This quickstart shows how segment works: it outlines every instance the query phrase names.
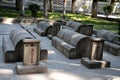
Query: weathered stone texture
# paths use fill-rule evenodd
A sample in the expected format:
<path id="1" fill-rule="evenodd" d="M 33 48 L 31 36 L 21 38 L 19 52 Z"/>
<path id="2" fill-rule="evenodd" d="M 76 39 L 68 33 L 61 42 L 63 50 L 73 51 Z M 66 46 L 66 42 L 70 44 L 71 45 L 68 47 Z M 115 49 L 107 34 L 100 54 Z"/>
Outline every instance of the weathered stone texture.
<path id="1" fill-rule="evenodd" d="M 75 31 L 88 36 L 91 36 L 92 34 L 93 25 L 83 24 L 79 22 L 73 21 L 67 21 L 66 24 L 67 25 L 63 27 L 63 28 Z"/>
<path id="2" fill-rule="evenodd" d="M 88 56 L 89 52 L 87 51 L 89 50 L 90 38 L 86 36 L 70 30 L 66 29 L 63 29 L 59 31 L 57 35 L 57 36 L 52 38 L 52 45 L 65 55 L 66 57 L 71 58 L 79 58 L 84 56 Z"/>
<path id="3" fill-rule="evenodd" d="M 37 26 L 38 27 L 33 28 L 35 29 L 33 30 L 41 36 L 48 36 L 46 35 L 51 34 L 52 24 L 51 26 L 48 22 L 44 21 L 40 21 Z"/>

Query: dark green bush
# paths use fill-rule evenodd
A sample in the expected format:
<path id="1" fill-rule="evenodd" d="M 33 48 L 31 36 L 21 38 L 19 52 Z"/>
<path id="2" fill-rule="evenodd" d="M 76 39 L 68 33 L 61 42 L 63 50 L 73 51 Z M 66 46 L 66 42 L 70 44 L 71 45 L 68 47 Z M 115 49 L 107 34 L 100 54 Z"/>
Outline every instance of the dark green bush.
<path id="1" fill-rule="evenodd" d="M 110 15 L 112 12 L 114 7 L 111 5 L 107 5 L 103 7 L 103 9 L 106 15 L 107 18 L 109 14 Z"/>
<path id="2" fill-rule="evenodd" d="M 36 4 L 32 3 L 31 2 L 28 6 L 28 7 L 31 12 L 33 17 L 35 18 L 37 16 L 37 12 L 40 10 L 40 6 Z"/>

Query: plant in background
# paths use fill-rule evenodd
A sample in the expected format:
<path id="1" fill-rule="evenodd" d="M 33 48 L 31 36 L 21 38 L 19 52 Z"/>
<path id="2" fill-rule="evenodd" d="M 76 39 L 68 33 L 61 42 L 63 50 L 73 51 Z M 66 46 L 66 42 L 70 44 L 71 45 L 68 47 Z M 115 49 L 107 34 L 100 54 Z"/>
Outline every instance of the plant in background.
<path id="1" fill-rule="evenodd" d="M 112 12 L 114 7 L 111 5 L 107 5 L 103 7 L 104 13 L 105 11 L 106 18 L 108 18 L 108 17 Z"/>
<path id="2" fill-rule="evenodd" d="M 35 18 L 37 16 L 37 12 L 40 10 L 40 6 L 34 3 L 30 3 L 28 6 L 28 7 L 31 12 L 33 17 Z"/>
<path id="3" fill-rule="evenodd" d="M 83 5 L 82 8 L 84 13 L 85 12 L 87 11 L 87 5 Z"/>

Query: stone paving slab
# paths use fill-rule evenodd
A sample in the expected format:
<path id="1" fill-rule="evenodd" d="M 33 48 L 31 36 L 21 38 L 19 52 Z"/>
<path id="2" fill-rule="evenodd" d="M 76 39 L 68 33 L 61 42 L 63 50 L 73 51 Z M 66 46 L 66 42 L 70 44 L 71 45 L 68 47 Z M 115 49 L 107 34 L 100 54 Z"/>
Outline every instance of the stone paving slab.
<path id="1" fill-rule="evenodd" d="M 120 57 L 115 56 L 110 54 L 106 52 L 104 52 L 103 59 L 107 60 L 111 62 L 111 66 L 110 68 L 98 69 L 88 69 L 83 65 L 80 63 L 80 59 L 68 59 L 63 55 L 56 49 L 51 45 L 51 41 L 46 37 L 40 37 L 35 33 L 34 33 L 32 29 L 35 25 L 34 26 L 28 25 L 25 26 L 32 26 L 28 28 L 31 30 L 29 31 L 33 33 L 36 38 L 41 40 L 41 44 L 45 46 L 48 50 L 48 60 L 44 60 L 43 62 L 48 66 L 48 73 L 31 74 L 21 75 L 17 75 L 16 72 L 15 67 L 16 63 L 5 63 L 3 59 L 4 59 L 4 57 L 2 49 L 2 39 L 3 34 L 1 35 L 0 36 L 0 80 L 119 80 L 120 78 Z M 16 27 L 13 28 L 20 28 L 20 27 L 17 23 L 18 26 L 15 26 L 16 24 L 13 24 L 11 25 Z M 7 23 L 6 25 L 3 25 L 7 27 L 8 27 Z M 4 32 L 7 30 L 3 31 Z M 0 29 L 1 31 L 1 27 Z M 10 30 L 9 28 L 8 30 Z"/>
<path id="2" fill-rule="evenodd" d="M 0 23 L 0 35 L 6 35 L 10 34 L 10 31 L 16 28 L 22 28 L 18 25 L 20 24 L 13 24 L 15 25 L 11 24 Z"/>

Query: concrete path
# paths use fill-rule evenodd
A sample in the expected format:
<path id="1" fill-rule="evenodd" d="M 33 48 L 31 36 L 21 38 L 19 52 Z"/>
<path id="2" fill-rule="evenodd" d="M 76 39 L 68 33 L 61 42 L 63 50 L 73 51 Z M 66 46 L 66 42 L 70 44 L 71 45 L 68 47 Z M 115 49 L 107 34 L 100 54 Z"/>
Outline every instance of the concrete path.
<path id="1" fill-rule="evenodd" d="M 15 70 L 16 63 L 5 63 L 4 60 L 4 55 L 2 49 L 2 36 L 9 35 L 9 33 L 12 29 L 17 28 L 21 28 L 19 24 L 6 24 L 0 23 L 0 80 L 120 80 L 120 57 L 115 56 L 110 54 L 111 53 L 104 52 L 104 54 L 103 58 L 111 62 L 111 68 L 97 69 L 88 69 L 83 65 L 80 63 L 80 59 L 68 59 L 63 55 L 56 49 L 51 45 L 51 41 L 46 37 L 41 37 L 32 31 L 34 26 L 35 28 L 36 24 L 31 24 L 33 25 L 27 24 L 21 24 L 24 25 L 26 29 L 30 29 L 28 30 L 33 33 L 33 34 L 36 38 L 41 40 L 41 44 L 48 49 L 48 60 L 43 61 L 48 67 L 48 72 L 46 73 L 31 74 L 21 75 L 17 75 L 16 72 L 16 68 Z"/>

